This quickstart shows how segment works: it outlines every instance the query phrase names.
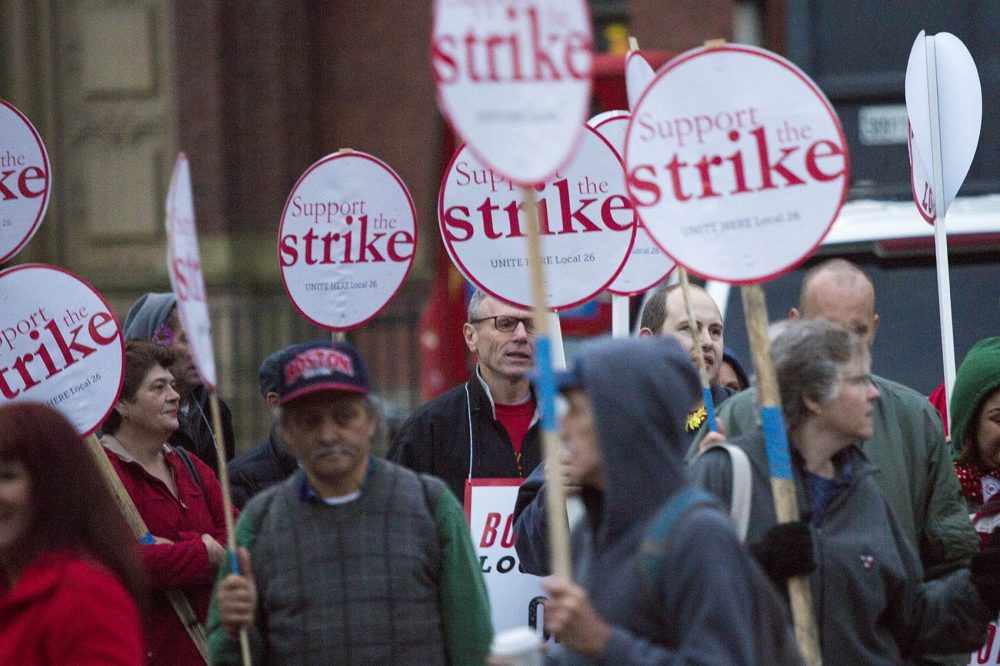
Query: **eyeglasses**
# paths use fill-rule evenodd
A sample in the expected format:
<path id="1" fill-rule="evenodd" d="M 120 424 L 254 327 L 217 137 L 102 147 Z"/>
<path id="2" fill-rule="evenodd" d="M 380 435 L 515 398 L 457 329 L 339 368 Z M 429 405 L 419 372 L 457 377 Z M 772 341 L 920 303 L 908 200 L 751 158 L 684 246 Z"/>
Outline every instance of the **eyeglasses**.
<path id="1" fill-rule="evenodd" d="M 535 326 L 534 319 L 529 317 L 501 316 L 493 316 L 472 320 L 469 323 L 476 324 L 489 320 L 493 320 L 495 328 L 500 332 L 507 333 L 515 331 L 519 323 L 523 324 L 527 334 L 534 334 L 535 330 Z"/>

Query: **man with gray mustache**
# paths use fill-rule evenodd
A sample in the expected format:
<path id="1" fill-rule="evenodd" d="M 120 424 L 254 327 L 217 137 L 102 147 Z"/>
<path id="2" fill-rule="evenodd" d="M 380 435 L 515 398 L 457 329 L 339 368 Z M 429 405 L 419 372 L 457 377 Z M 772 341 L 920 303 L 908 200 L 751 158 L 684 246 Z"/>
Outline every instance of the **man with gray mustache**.
<path id="1" fill-rule="evenodd" d="M 213 664 L 239 663 L 238 629 L 247 626 L 258 656 L 269 663 L 327 664 L 331 663 L 444 664 L 483 663 L 492 635 L 486 592 L 461 506 L 442 481 L 375 457 L 371 452 L 378 418 L 361 354 L 348 342 L 319 341 L 291 347 L 280 357 L 279 420 L 289 449 L 299 461 L 300 471 L 249 500 L 236 527 L 243 575 L 226 575 L 217 587 L 208 625 Z"/>

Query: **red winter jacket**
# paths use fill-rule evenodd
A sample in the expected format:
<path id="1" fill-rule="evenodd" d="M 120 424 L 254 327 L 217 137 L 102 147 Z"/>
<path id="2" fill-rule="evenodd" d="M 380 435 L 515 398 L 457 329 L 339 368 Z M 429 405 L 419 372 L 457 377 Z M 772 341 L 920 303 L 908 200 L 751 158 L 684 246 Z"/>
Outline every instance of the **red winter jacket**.
<path id="1" fill-rule="evenodd" d="M 205 622 L 215 576 L 206 548 L 201 540 L 201 534 L 210 534 L 221 544 L 226 544 L 225 524 L 222 504 L 221 487 L 210 467 L 195 456 L 190 456 L 205 488 L 204 494 L 174 449 L 164 446 L 164 455 L 172 471 L 178 491 L 178 499 L 174 497 L 164 483 L 150 474 L 112 437 L 106 435 L 101 441 L 113 455 L 108 455 L 124 486 L 152 535 L 175 542 L 170 544 L 139 545 L 154 589 L 180 588 L 184 592 L 201 622 Z M 172 606 L 164 594 L 155 594 L 152 600 L 150 618 L 145 629 L 149 666 L 160 664 L 172 666 L 203 665 L 204 661 L 193 644 Z"/>
<path id="2" fill-rule="evenodd" d="M 136 605 L 116 576 L 99 564 L 72 551 L 47 551 L 38 556 L 26 569 L 11 589 L 4 579 L 0 579 L 0 664 L 79 666 L 107 665 L 128 666 L 145 664 L 142 629 Z"/>

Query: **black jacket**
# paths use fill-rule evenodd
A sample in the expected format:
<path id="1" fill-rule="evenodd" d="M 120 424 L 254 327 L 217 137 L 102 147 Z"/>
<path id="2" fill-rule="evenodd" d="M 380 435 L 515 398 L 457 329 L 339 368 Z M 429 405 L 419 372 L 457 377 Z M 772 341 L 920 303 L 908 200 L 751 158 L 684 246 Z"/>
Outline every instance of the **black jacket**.
<path id="1" fill-rule="evenodd" d="M 210 424 L 212 419 L 209 403 L 209 392 L 205 386 L 198 386 L 191 396 L 186 414 L 178 414 L 179 427 L 167 440 L 173 447 L 182 447 L 210 466 L 218 477 L 219 468 L 212 431 Z M 219 403 L 226 456 L 227 461 L 235 454 L 235 437 L 230 409 L 220 397 Z"/>
<path id="2" fill-rule="evenodd" d="M 460 501 L 464 502 L 465 482 L 470 476 L 470 449 L 474 451 L 471 478 L 517 478 L 528 474 L 541 462 L 540 425 L 537 416 L 523 439 L 521 474 L 518 468 L 511 440 L 506 430 L 494 417 L 493 403 L 477 373 L 466 383 L 452 388 L 417 409 L 403 425 L 394 440 L 386 457 L 415 471 L 435 475 L 445 481 Z M 470 414 L 472 422 L 470 442 Z"/>
<path id="3" fill-rule="evenodd" d="M 251 497 L 270 486 L 282 481 L 298 468 L 297 460 L 286 448 L 281 441 L 273 425 L 269 437 L 261 441 L 252 448 L 231 461 L 228 466 L 233 504 L 241 509 Z"/>

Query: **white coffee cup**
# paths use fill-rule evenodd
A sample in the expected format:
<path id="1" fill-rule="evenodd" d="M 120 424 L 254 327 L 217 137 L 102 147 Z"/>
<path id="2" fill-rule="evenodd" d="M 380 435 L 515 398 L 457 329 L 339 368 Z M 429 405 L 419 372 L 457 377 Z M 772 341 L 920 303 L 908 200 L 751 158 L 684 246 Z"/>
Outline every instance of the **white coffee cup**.
<path id="1" fill-rule="evenodd" d="M 506 666 L 543 666 L 542 655 L 540 650 L 541 642 L 539 637 L 533 629 L 525 626 L 511 629 L 501 632 L 494 637 L 491 652 L 493 656 L 501 658 Z"/>

